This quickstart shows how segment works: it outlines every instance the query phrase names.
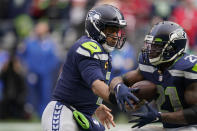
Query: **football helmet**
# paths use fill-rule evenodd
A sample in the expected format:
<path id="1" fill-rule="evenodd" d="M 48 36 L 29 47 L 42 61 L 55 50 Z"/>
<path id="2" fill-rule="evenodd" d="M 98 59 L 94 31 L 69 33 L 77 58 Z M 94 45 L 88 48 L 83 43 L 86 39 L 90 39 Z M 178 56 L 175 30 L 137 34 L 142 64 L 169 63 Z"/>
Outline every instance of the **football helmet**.
<path id="1" fill-rule="evenodd" d="M 126 39 L 124 28 L 127 24 L 122 13 L 121 13 L 119 9 L 111 5 L 104 4 L 104 5 L 97 6 L 88 11 L 87 16 L 85 22 L 85 31 L 87 35 L 101 44 L 107 52 L 110 52 L 115 48 L 121 49 L 124 44 Z M 119 30 L 116 36 L 111 34 L 106 34 L 102 31 L 108 27 L 117 27 Z M 112 47 L 108 42 L 107 40 L 106 42 L 107 37 L 111 37 L 112 38 L 117 39 L 116 45 Z"/>
<path id="2" fill-rule="evenodd" d="M 188 41 L 186 32 L 184 30 L 182 27 L 175 23 L 170 21 L 162 21 L 164 22 L 159 22 L 159 23 L 153 26 L 148 35 L 146 35 L 144 40 L 145 44 L 143 49 L 142 50 L 143 61 L 148 62 L 151 64 L 155 66 L 160 65 L 158 64 L 169 62 L 177 58 L 177 56 L 181 55 L 184 51 L 185 50 L 187 41 Z"/>

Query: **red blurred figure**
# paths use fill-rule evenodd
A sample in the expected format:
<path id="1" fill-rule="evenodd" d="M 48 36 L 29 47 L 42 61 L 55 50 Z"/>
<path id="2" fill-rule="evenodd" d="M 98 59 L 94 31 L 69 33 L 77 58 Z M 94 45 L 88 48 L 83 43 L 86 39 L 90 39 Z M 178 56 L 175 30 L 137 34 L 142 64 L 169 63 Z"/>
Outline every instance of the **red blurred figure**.
<path id="1" fill-rule="evenodd" d="M 194 47 L 195 43 L 195 39 L 197 35 L 197 10 L 194 3 L 194 0 L 184 0 L 180 3 L 181 4 L 177 6 L 172 13 L 172 18 L 171 16 L 172 21 L 176 22 L 177 23 L 183 27 L 186 31 L 188 35 L 189 39 L 189 48 L 192 49 L 190 48 Z"/>

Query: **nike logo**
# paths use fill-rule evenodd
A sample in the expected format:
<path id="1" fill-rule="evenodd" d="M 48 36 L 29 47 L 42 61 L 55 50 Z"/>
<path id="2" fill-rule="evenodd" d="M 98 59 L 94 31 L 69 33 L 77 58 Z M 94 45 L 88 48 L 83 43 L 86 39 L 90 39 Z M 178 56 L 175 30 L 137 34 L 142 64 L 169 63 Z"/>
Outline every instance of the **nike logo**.
<path id="1" fill-rule="evenodd" d="M 119 89 L 121 85 L 119 84 L 117 87 L 117 92 L 119 92 Z"/>
<path id="2" fill-rule="evenodd" d="M 95 49 L 97 49 L 97 46 L 94 46 L 90 44 L 90 46 L 91 46 Z"/>

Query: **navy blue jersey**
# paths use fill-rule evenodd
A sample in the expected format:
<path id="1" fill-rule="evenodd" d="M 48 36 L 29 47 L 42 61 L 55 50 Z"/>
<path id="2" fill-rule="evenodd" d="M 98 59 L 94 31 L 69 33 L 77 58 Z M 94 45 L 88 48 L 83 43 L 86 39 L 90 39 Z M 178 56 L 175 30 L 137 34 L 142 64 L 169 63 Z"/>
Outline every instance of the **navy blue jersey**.
<path id="1" fill-rule="evenodd" d="M 60 102 L 71 105 L 81 112 L 88 115 L 92 115 L 98 106 L 98 103 L 100 100 L 93 92 L 91 88 L 92 87 L 92 83 L 96 80 L 101 80 L 105 82 L 107 84 L 110 78 L 111 66 L 111 59 L 110 55 L 106 52 L 105 52 L 103 48 L 100 44 L 86 36 L 83 36 L 71 47 L 67 55 L 67 58 L 63 66 L 63 69 L 60 76 L 59 77 L 56 87 L 53 93 L 52 100 L 62 101 Z"/>
<path id="2" fill-rule="evenodd" d="M 144 78 L 152 82 L 157 85 L 157 88 L 159 96 L 156 100 L 157 105 L 160 112 L 174 112 L 179 110 L 182 109 L 188 108 L 189 106 L 184 100 L 184 92 L 187 87 L 193 82 L 197 82 L 197 56 L 187 54 L 183 54 L 183 55 L 176 59 L 173 65 L 163 72 L 162 74 L 158 72 L 158 69 L 150 64 L 145 64 L 143 61 L 142 56 L 139 57 L 139 68 Z M 183 125 L 179 125 L 163 123 L 164 127 L 167 128 L 172 128 L 181 126 L 185 126 Z"/>

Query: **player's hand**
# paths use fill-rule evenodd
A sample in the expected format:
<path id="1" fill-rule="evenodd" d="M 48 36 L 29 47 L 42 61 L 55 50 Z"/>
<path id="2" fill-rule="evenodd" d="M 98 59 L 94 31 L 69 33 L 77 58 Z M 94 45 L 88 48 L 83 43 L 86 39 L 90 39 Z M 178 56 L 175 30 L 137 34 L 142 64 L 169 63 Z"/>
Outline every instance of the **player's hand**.
<path id="1" fill-rule="evenodd" d="M 115 124 L 113 120 L 113 115 L 110 113 L 111 111 L 109 108 L 102 104 L 97 108 L 97 110 L 95 112 L 96 117 L 97 117 L 104 127 L 106 125 L 109 130 L 110 128 L 110 122 L 114 128 L 115 126 Z"/>
<path id="2" fill-rule="evenodd" d="M 122 111 L 126 111 L 125 106 L 125 101 L 129 106 L 129 107 L 133 109 L 134 107 L 135 106 L 131 103 L 130 99 L 131 100 L 135 103 L 138 103 L 139 101 L 139 100 L 133 93 L 137 92 L 139 90 L 136 88 L 128 88 L 125 84 L 121 83 L 119 85 L 118 83 L 114 89 L 117 102 L 117 103 L 119 107 Z"/>
<path id="3" fill-rule="evenodd" d="M 126 103 L 125 102 L 126 108 L 126 110 L 129 111 L 135 112 L 136 111 L 141 108 L 141 107 L 145 105 L 146 100 L 144 99 L 142 99 L 142 101 L 141 99 L 139 103 L 134 103 L 133 100 L 130 100 L 134 107 L 132 110 L 129 105 Z"/>
<path id="4" fill-rule="evenodd" d="M 148 110 L 148 112 L 142 113 L 135 113 L 131 115 L 133 116 L 140 117 L 137 119 L 129 121 L 129 123 L 136 123 L 136 122 L 138 123 L 131 127 L 133 128 L 137 127 L 140 128 L 147 124 L 151 123 L 160 122 L 161 122 L 161 114 L 155 109 L 148 104 L 148 101 L 145 105 Z"/>

